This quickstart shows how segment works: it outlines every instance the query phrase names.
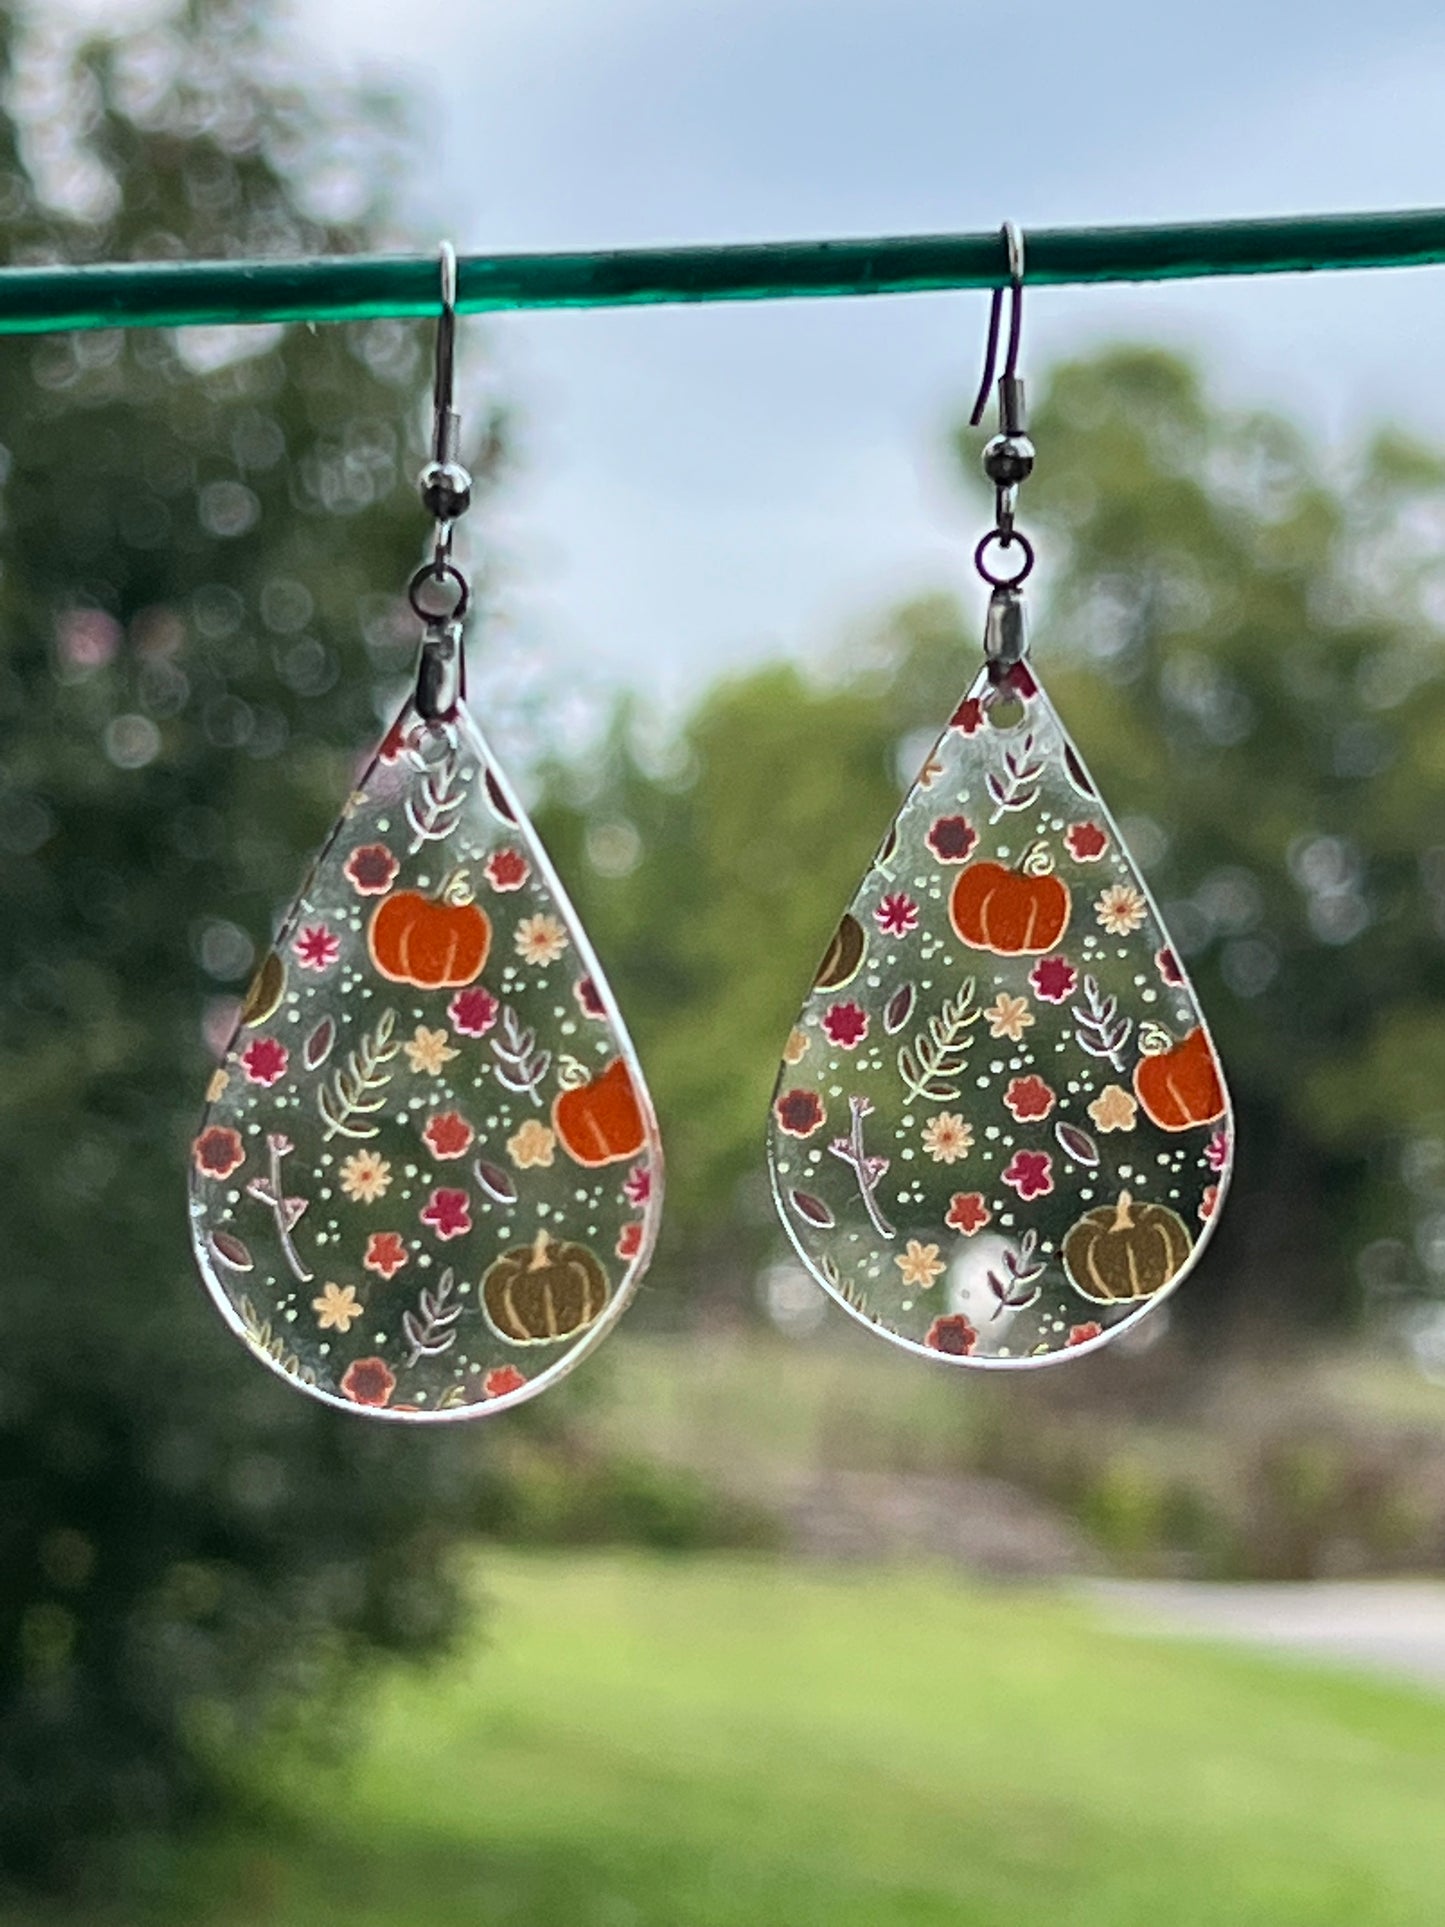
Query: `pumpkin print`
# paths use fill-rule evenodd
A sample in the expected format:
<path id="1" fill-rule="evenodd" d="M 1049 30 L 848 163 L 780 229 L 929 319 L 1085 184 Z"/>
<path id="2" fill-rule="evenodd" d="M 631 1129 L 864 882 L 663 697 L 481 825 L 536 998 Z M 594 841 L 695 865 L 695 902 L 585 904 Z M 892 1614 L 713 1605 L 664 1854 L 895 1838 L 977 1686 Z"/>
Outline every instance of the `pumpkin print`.
<path id="1" fill-rule="evenodd" d="M 1166 1206 L 1137 1201 L 1123 1190 L 1114 1204 L 1091 1210 L 1074 1224 L 1063 1240 L 1062 1255 L 1065 1272 L 1072 1287 L 1090 1302 L 1105 1304 L 1138 1301 L 1152 1297 L 1172 1281 L 1189 1257 L 1194 1241 L 1181 1216 Z"/>
<path id="2" fill-rule="evenodd" d="M 609 1288 L 606 1272 L 594 1252 L 577 1243 L 556 1240 L 543 1229 L 531 1243 L 508 1251 L 493 1263 L 482 1281 L 482 1300 L 487 1321 L 499 1337 L 516 1344 L 548 1343 L 573 1336 L 590 1326 L 607 1306 Z"/>
<path id="3" fill-rule="evenodd" d="M 490 947 L 491 927 L 489 919 L 473 899 L 465 869 L 454 872 L 436 898 L 411 890 L 398 891 L 384 899 L 374 912 L 368 931 L 368 948 L 375 967 L 389 981 L 423 988 L 460 987 L 473 983 L 482 972 Z"/>
<path id="4" fill-rule="evenodd" d="M 552 1115 L 556 1135 L 570 1156 L 581 1166 L 592 1168 L 634 1157 L 645 1143 L 645 1128 L 633 1083 L 625 1063 L 618 1058 L 594 1079 L 565 1088 L 554 1101 Z"/>
<path id="5" fill-rule="evenodd" d="M 1144 1054 L 1134 1069 L 1133 1082 L 1138 1101 L 1151 1121 L 1164 1131 L 1177 1132 L 1218 1122 L 1226 1113 L 1227 1104 L 1213 1049 L 1202 1027 L 1195 1027 L 1177 1044 L 1161 1026 L 1146 1025 L 1139 1040 Z"/>
<path id="6" fill-rule="evenodd" d="M 959 874 L 950 899 L 950 920 L 959 939 L 972 948 L 1007 955 L 1046 953 L 1060 942 L 1070 921 L 1071 900 L 1068 888 L 1053 871 L 1053 860 L 1045 846 L 1035 844 L 1017 870 L 990 859 L 972 863 Z"/>

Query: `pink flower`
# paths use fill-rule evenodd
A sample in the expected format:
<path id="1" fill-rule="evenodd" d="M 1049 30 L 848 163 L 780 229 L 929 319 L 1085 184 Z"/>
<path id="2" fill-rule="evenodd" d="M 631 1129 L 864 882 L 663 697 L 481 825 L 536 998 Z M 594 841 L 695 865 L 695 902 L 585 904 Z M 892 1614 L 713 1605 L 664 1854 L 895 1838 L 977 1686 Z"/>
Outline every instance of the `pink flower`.
<path id="1" fill-rule="evenodd" d="M 1065 957 L 1041 958 L 1030 971 L 1030 982 L 1040 1001 L 1056 1004 L 1064 1002 L 1074 989 L 1077 982 L 1077 970 Z"/>
<path id="2" fill-rule="evenodd" d="M 246 1154 L 240 1134 L 230 1127 L 212 1126 L 206 1130 L 193 1142 L 193 1155 L 196 1168 L 205 1175 L 221 1179 L 227 1178 L 244 1163 Z"/>
<path id="3" fill-rule="evenodd" d="M 386 894 L 399 872 L 400 863 L 385 844 L 378 843 L 360 846 L 352 851 L 344 867 L 344 872 L 357 894 L 363 896 L 378 896 Z"/>
<path id="4" fill-rule="evenodd" d="M 498 1000 L 484 988 L 478 987 L 459 991 L 448 1004 L 448 1015 L 456 1031 L 465 1036 L 480 1036 L 486 1033 L 497 1020 L 499 1008 Z"/>
<path id="5" fill-rule="evenodd" d="M 1181 986 L 1184 982 L 1183 974 L 1173 950 L 1166 947 L 1156 952 L 1154 962 L 1162 981 L 1168 986 Z"/>
<path id="6" fill-rule="evenodd" d="M 387 1405 L 395 1388 L 396 1379 L 384 1361 L 377 1356 L 352 1361 L 341 1381 L 341 1390 L 348 1399 L 360 1405 L 374 1407 L 383 1407 Z"/>
<path id="7" fill-rule="evenodd" d="M 472 1229 L 469 1207 L 468 1195 L 465 1190 L 438 1188 L 433 1190 L 420 1214 L 421 1222 L 435 1230 L 439 1239 L 445 1241 L 464 1235 Z"/>
<path id="8" fill-rule="evenodd" d="M 1092 862 L 1098 860 L 1108 847 L 1108 835 L 1100 825 L 1091 821 L 1069 825 L 1065 835 L 1065 843 L 1071 855 L 1079 862 Z"/>
<path id="9" fill-rule="evenodd" d="M 780 1129 L 784 1134 L 800 1139 L 806 1139 L 815 1133 L 825 1123 L 825 1107 L 819 1095 L 815 1091 L 799 1088 L 781 1094 L 775 1101 L 774 1109 Z"/>
<path id="10" fill-rule="evenodd" d="M 274 1037 L 258 1037 L 251 1042 L 241 1056 L 240 1061 L 248 1081 L 263 1086 L 269 1086 L 277 1082 L 285 1072 L 289 1059 L 287 1048 Z"/>
<path id="11" fill-rule="evenodd" d="M 583 1014 L 592 1019 L 603 1019 L 606 1013 L 593 978 L 589 975 L 577 981 L 573 987 L 573 994 Z"/>
<path id="12" fill-rule="evenodd" d="M 1038 1121 L 1048 1117 L 1057 1099 L 1055 1093 L 1041 1077 L 1033 1074 L 1012 1079 L 1005 1092 L 1003 1102 L 1017 1122 Z"/>
<path id="13" fill-rule="evenodd" d="M 1202 1222 L 1207 1221 L 1215 1212 L 1218 1202 L 1220 1186 L 1215 1184 L 1207 1187 L 1203 1194 L 1198 1211 L 1198 1216 Z"/>
<path id="14" fill-rule="evenodd" d="M 869 1024 L 867 1013 L 856 1003 L 845 1002 L 830 1006 L 823 1018 L 823 1028 L 830 1040 L 841 1048 L 854 1049 L 867 1035 Z"/>
<path id="15" fill-rule="evenodd" d="M 509 1364 L 491 1369 L 483 1378 L 483 1391 L 487 1398 L 499 1398 L 519 1390 L 528 1382 L 525 1376 L 513 1366 Z"/>
<path id="16" fill-rule="evenodd" d="M 873 913 L 881 931 L 899 937 L 905 936 L 917 926 L 919 919 L 918 905 L 907 894 L 900 892 L 885 896 Z"/>
<path id="17" fill-rule="evenodd" d="M 971 1236 L 992 1220 L 982 1193 L 955 1193 L 951 1200 L 945 1220 L 948 1226 L 966 1236 Z"/>
<path id="18" fill-rule="evenodd" d="M 432 1115 L 423 1129 L 423 1137 L 436 1159 L 449 1159 L 463 1156 L 473 1143 L 474 1133 L 469 1123 L 456 1110 Z"/>
<path id="19" fill-rule="evenodd" d="M 303 968 L 322 973 L 335 962 L 340 952 L 340 940 L 324 923 L 301 928 L 292 945 L 293 952 Z"/>
<path id="20" fill-rule="evenodd" d="M 652 1193 L 652 1173 L 649 1165 L 640 1162 L 629 1171 L 622 1185 L 622 1195 L 624 1200 L 635 1208 L 639 1208 L 649 1201 Z"/>
<path id="21" fill-rule="evenodd" d="M 1093 1321 L 1070 1327 L 1066 1343 L 1071 1347 L 1087 1343 L 1102 1335 L 1103 1327 L 1098 1323 Z"/>
<path id="22" fill-rule="evenodd" d="M 950 1314 L 935 1319 L 927 1332 L 924 1343 L 930 1348 L 951 1356 L 966 1356 L 972 1353 L 977 1343 L 978 1332 L 962 1314 Z"/>
<path id="23" fill-rule="evenodd" d="M 977 834 L 967 818 L 961 815 L 939 817 L 930 826 L 926 835 L 926 841 L 936 857 L 941 861 L 951 863 L 964 863 L 978 842 Z"/>
<path id="24" fill-rule="evenodd" d="M 1052 1159 L 1048 1152 L 1018 1150 L 1014 1155 L 1009 1165 L 1001 1174 L 1002 1182 L 1014 1188 L 1021 1199 L 1026 1201 L 1052 1193 L 1054 1188 L 1052 1174 Z"/>
<path id="25" fill-rule="evenodd" d="M 974 698 L 966 698 L 961 702 L 950 720 L 950 727 L 966 735 L 972 735 L 982 726 L 984 719 L 984 712 L 982 700 Z"/>
<path id="26" fill-rule="evenodd" d="M 1217 1173 L 1223 1172 L 1229 1161 L 1230 1149 L 1228 1133 L 1220 1128 L 1213 1133 L 1203 1154 L 1205 1162 L 1211 1170 Z"/>
<path id="27" fill-rule="evenodd" d="M 622 1226 L 616 1245 L 616 1255 L 623 1260 L 630 1260 L 636 1257 L 641 1247 L 644 1226 L 641 1221 L 634 1221 Z"/>
<path id="28" fill-rule="evenodd" d="M 371 1233 L 362 1262 L 364 1268 L 377 1273 L 388 1280 L 408 1262 L 408 1255 L 403 1239 L 394 1231 Z"/>
<path id="29" fill-rule="evenodd" d="M 503 848 L 493 852 L 484 866 L 485 873 L 493 888 L 499 892 L 510 892 L 521 888 L 527 881 L 530 875 L 530 865 L 518 851 L 510 848 Z"/>

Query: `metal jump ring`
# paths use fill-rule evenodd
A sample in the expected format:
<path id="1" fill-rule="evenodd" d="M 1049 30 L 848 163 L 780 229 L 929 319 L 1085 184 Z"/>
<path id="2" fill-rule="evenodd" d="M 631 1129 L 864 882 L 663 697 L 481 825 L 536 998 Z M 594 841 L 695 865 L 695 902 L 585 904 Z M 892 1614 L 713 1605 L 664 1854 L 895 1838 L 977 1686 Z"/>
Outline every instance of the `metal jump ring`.
<path id="1" fill-rule="evenodd" d="M 458 622 L 464 617 L 469 603 L 470 591 L 466 576 L 453 563 L 443 562 L 439 567 L 433 562 L 427 562 L 419 567 L 408 584 L 407 594 L 412 611 L 424 622 Z M 420 591 L 427 582 L 440 582 L 451 581 L 457 588 L 457 600 L 450 610 L 429 609 L 419 598 Z"/>
<path id="2" fill-rule="evenodd" d="M 1035 552 L 1028 538 L 1016 528 L 1006 537 L 998 528 L 989 531 L 977 545 L 974 555 L 975 567 L 983 579 L 993 588 L 1012 588 L 1020 586 L 1031 572 L 1035 563 Z M 1023 551 L 1022 566 L 1012 576 L 1001 576 L 989 568 L 987 561 L 987 550 L 996 540 L 1003 549 L 1017 544 Z"/>

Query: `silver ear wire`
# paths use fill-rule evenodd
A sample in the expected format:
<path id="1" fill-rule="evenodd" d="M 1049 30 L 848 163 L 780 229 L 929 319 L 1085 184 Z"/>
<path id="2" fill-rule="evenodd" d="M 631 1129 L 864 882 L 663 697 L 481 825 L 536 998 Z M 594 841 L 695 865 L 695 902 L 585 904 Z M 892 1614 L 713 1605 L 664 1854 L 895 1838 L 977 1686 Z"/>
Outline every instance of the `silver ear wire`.
<path id="1" fill-rule="evenodd" d="M 439 252 L 441 304 L 436 333 L 433 396 L 434 423 L 431 457 L 417 478 L 421 499 L 435 526 L 432 558 L 417 570 L 407 589 L 411 608 L 425 624 L 414 703 L 420 716 L 430 721 L 449 720 L 465 693 L 465 663 L 462 624 L 470 598 L 470 584 L 451 558 L 453 524 L 471 505 L 472 477 L 458 459 L 461 417 L 454 405 L 457 269 L 455 250 L 449 241 L 442 241 Z M 439 589 L 444 601 L 448 587 L 455 595 L 449 606 L 433 606 Z"/>

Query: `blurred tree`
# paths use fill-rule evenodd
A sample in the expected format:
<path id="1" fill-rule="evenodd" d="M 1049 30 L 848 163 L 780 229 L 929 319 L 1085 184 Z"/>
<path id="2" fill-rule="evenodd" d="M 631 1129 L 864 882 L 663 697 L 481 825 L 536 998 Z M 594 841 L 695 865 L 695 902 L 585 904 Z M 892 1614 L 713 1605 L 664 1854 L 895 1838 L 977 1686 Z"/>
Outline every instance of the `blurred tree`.
<path id="1" fill-rule="evenodd" d="M 279 1707 L 309 1705 L 366 1653 L 436 1648 L 462 1609 L 451 1555 L 470 1512 L 468 1454 L 457 1439 L 377 1435 L 275 1385 L 226 1335 L 198 1289 L 187 1249 L 183 1177 L 210 1062 L 199 1019 L 219 1038 L 262 939 L 344 796 L 356 749 L 377 735 L 376 683 L 404 671 L 413 644 L 397 600 L 424 533 L 409 479 L 421 449 L 422 333 L 380 321 L 349 328 L 86 333 L 0 345 L 3 500 L 0 587 L 0 1349 L 0 1864 L 23 1876 L 70 1870 L 76 1839 L 166 1824 L 198 1807 L 239 1741 Z M 170 17 L 127 36 L 75 44 L 46 14 L 0 4 L 0 208 L 10 261 L 294 254 L 373 247 L 388 231 L 385 189 L 407 134 L 395 103 L 284 65 L 271 6 L 190 0 Z"/>
<path id="2" fill-rule="evenodd" d="M 1445 690 L 1443 678 L 1445 458 L 1383 434 L 1347 462 L 1331 460 L 1280 419 L 1219 408 L 1190 367 L 1162 352 L 1121 348 L 1058 368 L 1035 415 L 1038 467 L 1023 502 L 1026 525 L 1041 533 L 1050 589 L 1036 625 L 1036 657 L 1111 806 L 1122 818 L 1213 1018 L 1240 1112 L 1241 1163 L 1212 1264 L 1180 1307 L 1218 1326 L 1225 1305 L 1240 1319 L 1316 1321 L 1357 1306 L 1360 1282 L 1382 1294 L 1428 1287 L 1445 1268 Z M 905 608 L 818 678 L 771 667 L 706 695 L 661 775 L 630 749 L 626 714 L 576 804 L 552 829 L 581 856 L 600 837 L 601 858 L 579 888 L 654 1078 L 674 1170 L 665 1256 L 695 1284 L 718 1256 L 735 1288 L 775 1237 L 761 1181 L 761 1134 L 777 1052 L 822 946 L 912 773 L 979 661 L 980 620 L 942 596 Z M 635 833 L 633 868 L 616 878 L 605 861 L 619 823 Z M 960 434 L 959 459 L 975 475 L 980 436 Z"/>

